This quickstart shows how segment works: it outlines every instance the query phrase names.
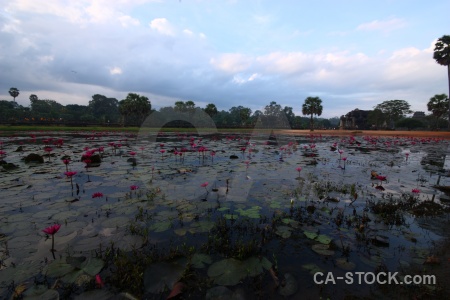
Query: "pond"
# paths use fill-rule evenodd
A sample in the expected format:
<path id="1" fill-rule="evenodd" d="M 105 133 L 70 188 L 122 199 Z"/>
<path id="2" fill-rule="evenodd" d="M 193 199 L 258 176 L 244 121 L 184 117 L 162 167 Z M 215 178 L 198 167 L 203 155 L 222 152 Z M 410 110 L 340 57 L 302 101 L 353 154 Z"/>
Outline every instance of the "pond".
<path id="1" fill-rule="evenodd" d="M 375 298 L 410 298 L 417 295 L 440 297 L 446 290 L 446 278 L 436 278 L 437 284 L 398 285 L 393 289 L 379 283 L 357 283 L 357 271 L 375 276 L 381 272 L 398 272 L 399 282 L 407 275 L 428 274 L 443 264 L 438 257 L 438 243 L 449 237 L 449 213 L 448 140 L 434 138 L 354 136 L 286 135 L 260 131 L 252 134 L 192 134 L 145 132 L 137 134 L 98 132 L 57 133 L 47 132 L 25 132 L 2 138 L 0 144 L 2 165 L 0 175 L 0 298 L 49 299 L 109 299 L 113 297 L 155 299 L 180 297 L 187 299 L 233 297 L 241 299 L 330 298 L 360 297 Z M 325 280 L 328 273 L 337 278 L 354 275 L 354 283 L 338 280 L 317 284 L 317 279 Z"/>

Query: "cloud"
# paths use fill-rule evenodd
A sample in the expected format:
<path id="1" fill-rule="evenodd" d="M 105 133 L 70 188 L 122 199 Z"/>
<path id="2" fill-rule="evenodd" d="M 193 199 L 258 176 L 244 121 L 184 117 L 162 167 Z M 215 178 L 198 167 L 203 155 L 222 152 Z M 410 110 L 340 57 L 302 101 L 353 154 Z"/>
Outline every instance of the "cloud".
<path id="1" fill-rule="evenodd" d="M 358 25 L 356 29 L 360 31 L 377 31 L 388 32 L 406 27 L 407 23 L 405 20 L 398 18 L 391 18 L 387 20 L 376 20 Z"/>
<path id="2" fill-rule="evenodd" d="M 113 1 L 105 16 L 96 18 L 101 1 L 47 1 L 38 6 L 35 1 L 18 0 L 7 5 L 8 13 L 0 15 L 0 99 L 11 99 L 7 92 L 12 85 L 20 89 L 19 103 L 28 105 L 29 94 L 36 94 L 41 98 L 50 98 L 65 104 L 74 103 L 86 105 L 93 95 L 98 93 L 124 100 L 128 92 L 134 92 L 148 96 L 155 108 L 172 105 L 178 100 L 191 100 L 197 103 L 215 103 L 219 109 L 228 109 L 233 106 L 244 105 L 254 110 L 261 109 L 271 101 L 293 107 L 296 114 L 301 116 L 301 104 L 306 97 L 320 95 L 324 102 L 323 116 L 328 117 L 343 114 L 355 108 L 368 109 L 383 101 L 393 99 L 403 99 L 410 102 L 414 110 L 426 110 L 426 101 L 435 94 L 447 92 L 446 70 L 434 62 L 432 55 L 434 42 L 425 49 L 414 47 L 404 47 L 372 54 L 360 49 L 354 51 L 314 45 L 304 48 L 266 47 L 255 44 L 259 51 L 253 52 L 240 45 L 227 44 L 226 51 L 221 48 L 213 31 L 185 20 L 171 24 L 168 16 L 154 19 L 150 22 L 139 20 L 130 12 L 130 8 L 124 9 L 126 1 Z M 362 24 L 360 30 L 384 30 L 403 23 L 392 19 Z M 134 5 L 139 5 L 140 1 L 133 1 Z"/>
<path id="3" fill-rule="evenodd" d="M 158 18 L 153 20 L 152 20 L 149 25 L 154 30 L 155 30 L 164 35 L 174 36 L 175 34 L 175 29 L 169 22 L 166 18 Z"/>
<path id="4" fill-rule="evenodd" d="M 225 54 L 222 54 L 210 60 L 211 65 L 218 70 L 227 73 L 236 73 L 244 71 L 250 67 L 252 59 L 251 58 L 239 53 L 229 53 Z"/>
<path id="5" fill-rule="evenodd" d="M 118 18 L 119 21 L 123 27 L 136 26 L 140 25 L 140 21 L 131 17 L 132 16 L 124 15 Z"/>
<path id="6" fill-rule="evenodd" d="M 113 67 L 109 69 L 111 75 L 118 75 L 122 74 L 122 69 L 118 67 Z"/>

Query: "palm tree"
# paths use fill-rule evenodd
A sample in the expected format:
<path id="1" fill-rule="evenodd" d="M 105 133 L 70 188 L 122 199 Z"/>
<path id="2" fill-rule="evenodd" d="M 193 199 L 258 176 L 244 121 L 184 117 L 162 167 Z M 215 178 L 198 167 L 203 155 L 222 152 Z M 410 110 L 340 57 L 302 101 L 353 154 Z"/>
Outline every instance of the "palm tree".
<path id="1" fill-rule="evenodd" d="M 449 93 L 450 96 L 450 35 L 445 35 L 440 38 L 436 41 L 433 57 L 439 65 L 447 66 L 448 75 Z M 450 102 L 449 104 L 448 114 L 449 116 L 449 130 L 450 128 Z"/>
<path id="2" fill-rule="evenodd" d="M 321 104 L 322 100 L 318 97 L 307 97 L 302 107 L 302 111 L 303 115 L 309 115 L 311 116 L 310 121 L 310 131 L 314 131 L 314 125 L 313 116 L 314 114 L 320 116 L 322 113 L 323 108 Z"/>
<path id="3" fill-rule="evenodd" d="M 438 122 L 441 117 L 447 112 L 449 105 L 449 99 L 448 99 L 446 94 L 439 94 L 441 95 L 436 95 L 431 98 L 427 104 L 428 111 L 431 111 L 434 117 L 435 116 L 436 118 L 436 130 L 438 127 Z"/>
<path id="4" fill-rule="evenodd" d="M 18 89 L 14 87 L 12 87 L 11 89 L 10 87 L 9 93 L 13 98 L 15 103 L 15 98 L 20 94 Z"/>

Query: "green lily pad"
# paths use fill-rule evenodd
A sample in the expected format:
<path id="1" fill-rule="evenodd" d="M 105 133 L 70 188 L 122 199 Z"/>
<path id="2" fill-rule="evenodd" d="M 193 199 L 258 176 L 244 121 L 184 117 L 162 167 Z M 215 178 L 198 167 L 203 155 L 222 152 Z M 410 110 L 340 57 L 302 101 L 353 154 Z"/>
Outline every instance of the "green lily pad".
<path id="1" fill-rule="evenodd" d="M 336 265 L 340 268 L 344 270 L 349 271 L 354 270 L 356 266 L 356 264 L 352 262 L 347 260 L 347 258 L 340 258 L 336 259 Z"/>
<path id="2" fill-rule="evenodd" d="M 322 244 L 323 244 L 327 245 L 331 243 L 332 239 L 329 237 L 325 235 L 321 234 L 322 235 L 318 235 L 315 240 L 321 243 Z"/>
<path id="3" fill-rule="evenodd" d="M 319 266 L 313 263 L 309 263 L 309 264 L 302 265 L 302 268 L 306 270 L 309 270 L 309 273 L 313 275 L 318 272 L 325 272 Z"/>
<path id="4" fill-rule="evenodd" d="M 154 231 L 157 232 L 163 232 L 167 230 L 171 227 L 172 223 L 171 221 L 164 221 L 162 222 L 158 222 L 149 227 L 149 229 Z"/>
<path id="5" fill-rule="evenodd" d="M 152 264 L 145 269 L 144 274 L 144 288 L 148 293 L 159 294 L 166 290 L 171 290 L 176 282 L 180 280 L 183 274 L 187 264 L 187 258 L 181 258 L 175 261 L 167 262 L 159 262 Z"/>
<path id="6" fill-rule="evenodd" d="M 178 228 L 174 230 L 175 234 L 177 234 L 179 236 L 185 236 L 188 230 L 187 229 L 183 227 L 184 228 Z"/>
<path id="7" fill-rule="evenodd" d="M 81 264 L 81 269 L 85 272 L 91 276 L 94 276 L 99 273 L 104 266 L 104 264 L 103 260 L 96 258 L 88 258 L 86 261 Z"/>
<path id="8" fill-rule="evenodd" d="M 288 218 L 284 218 L 283 220 L 282 218 L 282 222 L 285 224 L 290 225 L 294 228 L 298 228 L 299 224 L 299 222 Z"/>
<path id="9" fill-rule="evenodd" d="M 247 275 L 251 277 L 257 276 L 263 272 L 263 269 L 269 270 L 272 266 L 272 264 L 267 258 L 263 257 L 261 259 L 257 257 L 251 257 L 246 260 L 243 263 L 242 267 L 246 269 L 247 271 Z"/>
<path id="10" fill-rule="evenodd" d="M 114 294 L 113 294 L 107 290 L 103 289 L 98 289 L 100 290 L 95 290 L 84 292 L 81 294 L 75 297 L 74 300 L 105 300 L 112 299 L 114 298 Z M 129 298 L 119 298 L 122 299 L 131 299 Z"/>
<path id="11" fill-rule="evenodd" d="M 281 208 L 281 203 L 277 202 L 273 202 L 268 206 L 271 208 L 277 209 Z"/>
<path id="12" fill-rule="evenodd" d="M 59 294 L 56 290 L 48 289 L 41 294 L 38 294 L 27 296 L 24 297 L 25 300 L 58 300 L 60 299 L 60 295 Z"/>
<path id="13" fill-rule="evenodd" d="M 208 255 L 196 253 L 197 254 L 194 254 L 191 260 L 192 266 L 195 268 L 204 268 L 208 263 L 208 265 L 212 263 L 212 260 L 210 256 Z"/>
<path id="14" fill-rule="evenodd" d="M 307 231 L 304 231 L 304 235 L 305 234 L 307 238 L 311 239 L 315 239 L 318 235 L 316 233 Z"/>
<path id="15" fill-rule="evenodd" d="M 283 296 L 287 297 L 292 295 L 296 293 L 298 290 L 298 286 L 297 279 L 292 274 L 288 273 L 287 273 L 284 275 L 285 279 L 285 285 L 280 285 L 278 289 L 278 293 Z"/>
<path id="16" fill-rule="evenodd" d="M 287 226 L 278 226 L 276 229 L 275 233 L 283 238 L 289 238 L 291 235 L 292 228 Z"/>
<path id="17" fill-rule="evenodd" d="M 235 220 L 237 219 L 237 215 L 229 214 L 224 214 L 224 218 L 228 220 Z"/>
<path id="18" fill-rule="evenodd" d="M 205 233 L 210 231 L 214 226 L 214 222 L 210 221 L 199 221 L 191 224 L 191 226 L 188 230 L 192 233 Z"/>
<path id="19" fill-rule="evenodd" d="M 214 279 L 214 282 L 219 285 L 233 286 L 239 283 L 243 279 L 247 276 L 247 272 L 242 266 L 242 262 L 233 258 L 225 259 L 215 263 L 210 266 L 208 270 L 208 276 Z"/>
<path id="20" fill-rule="evenodd" d="M 69 264 L 63 259 L 59 260 L 56 260 L 51 263 L 44 268 L 45 272 L 47 276 L 54 277 L 61 277 L 74 270 L 75 267 L 70 264 Z"/>
<path id="21" fill-rule="evenodd" d="M 312 246 L 312 250 L 317 253 L 326 256 L 330 256 L 334 255 L 335 252 L 334 251 L 329 249 L 329 245 L 323 244 L 316 244 Z"/>

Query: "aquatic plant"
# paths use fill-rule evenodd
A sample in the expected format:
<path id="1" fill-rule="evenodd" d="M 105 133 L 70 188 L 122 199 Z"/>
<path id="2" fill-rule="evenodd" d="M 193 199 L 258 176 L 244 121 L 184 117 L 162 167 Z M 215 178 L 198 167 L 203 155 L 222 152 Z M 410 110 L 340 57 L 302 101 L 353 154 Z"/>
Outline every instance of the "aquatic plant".
<path id="1" fill-rule="evenodd" d="M 55 224 L 53 225 L 48 227 L 43 230 L 42 231 L 48 235 L 51 235 L 52 241 L 52 247 L 50 251 L 51 251 L 54 259 L 55 259 L 55 254 L 53 253 L 57 250 L 54 249 L 54 236 L 59 230 L 61 226 L 60 224 Z"/>

